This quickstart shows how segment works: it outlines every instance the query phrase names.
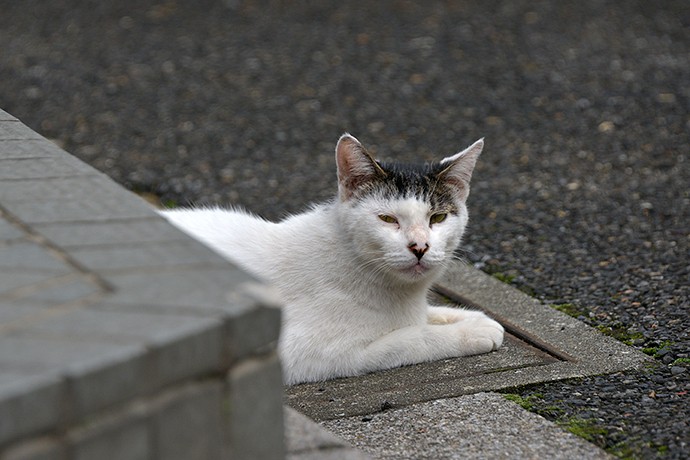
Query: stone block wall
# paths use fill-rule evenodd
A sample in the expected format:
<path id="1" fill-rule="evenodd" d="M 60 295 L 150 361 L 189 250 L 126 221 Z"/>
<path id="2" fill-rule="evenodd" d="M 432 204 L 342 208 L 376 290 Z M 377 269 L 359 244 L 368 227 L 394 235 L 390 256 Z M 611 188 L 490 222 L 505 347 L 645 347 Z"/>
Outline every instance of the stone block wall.
<path id="1" fill-rule="evenodd" d="M 281 372 L 275 348 L 280 326 L 279 309 L 248 294 L 244 287 L 254 279 L 166 223 L 144 201 L 49 142 L 0 109 L 0 459 L 97 459 L 284 458 Z"/>

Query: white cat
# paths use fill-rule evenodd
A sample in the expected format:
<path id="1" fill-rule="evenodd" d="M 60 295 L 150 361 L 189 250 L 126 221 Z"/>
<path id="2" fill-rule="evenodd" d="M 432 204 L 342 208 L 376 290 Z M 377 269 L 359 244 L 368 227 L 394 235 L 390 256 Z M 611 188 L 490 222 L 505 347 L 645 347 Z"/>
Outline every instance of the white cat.
<path id="1" fill-rule="evenodd" d="M 315 206 L 310 211 L 273 223 L 240 210 L 200 209 L 164 211 L 163 215 L 172 223 L 263 280 L 276 287 L 283 303 L 283 323 L 279 347 L 286 384 L 323 380 L 445 358 L 490 352 L 500 347 L 503 339 L 503 327 L 482 313 L 454 308 L 429 306 L 426 299 L 429 287 L 442 271 L 461 240 L 468 218 L 465 202 L 469 192 L 469 182 L 476 161 L 483 147 L 482 139 L 463 151 L 436 163 L 413 165 L 380 162 L 374 159 L 354 137 L 344 134 L 336 146 L 338 197 L 331 202 Z"/>

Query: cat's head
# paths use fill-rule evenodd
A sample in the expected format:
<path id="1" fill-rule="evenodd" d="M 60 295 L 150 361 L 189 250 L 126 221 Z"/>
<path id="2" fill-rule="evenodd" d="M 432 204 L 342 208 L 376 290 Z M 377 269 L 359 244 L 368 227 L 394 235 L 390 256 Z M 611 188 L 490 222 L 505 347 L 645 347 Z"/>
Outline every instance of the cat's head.
<path id="1" fill-rule="evenodd" d="M 336 156 L 338 179 L 338 198 L 342 224 L 347 231 L 359 259 L 379 273 L 406 282 L 428 280 L 436 276 L 447 263 L 461 240 L 468 218 L 465 202 L 469 193 L 469 182 L 477 159 L 483 148 L 483 140 L 479 140 L 465 150 L 437 162 L 418 164 L 387 163 L 375 160 L 355 137 L 345 133 L 336 146 Z"/>

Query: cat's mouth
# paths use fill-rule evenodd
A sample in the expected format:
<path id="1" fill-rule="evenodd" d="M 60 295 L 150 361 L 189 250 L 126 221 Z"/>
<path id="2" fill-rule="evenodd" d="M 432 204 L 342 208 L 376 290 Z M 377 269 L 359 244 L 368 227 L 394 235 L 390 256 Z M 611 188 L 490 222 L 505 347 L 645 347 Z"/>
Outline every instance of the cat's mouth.
<path id="1" fill-rule="evenodd" d="M 419 261 L 414 264 L 403 269 L 402 270 L 404 273 L 414 278 L 418 278 L 424 276 L 430 271 L 432 267 L 423 261 Z"/>

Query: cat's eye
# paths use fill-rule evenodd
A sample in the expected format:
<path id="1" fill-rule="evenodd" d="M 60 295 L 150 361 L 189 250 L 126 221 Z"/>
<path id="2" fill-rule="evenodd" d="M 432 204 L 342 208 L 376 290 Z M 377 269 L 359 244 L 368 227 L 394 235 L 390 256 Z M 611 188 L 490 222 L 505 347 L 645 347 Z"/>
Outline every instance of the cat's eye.
<path id="1" fill-rule="evenodd" d="M 440 223 L 444 221 L 447 217 L 447 213 L 435 213 L 437 214 L 433 214 L 430 218 L 430 225 Z"/>
<path id="2" fill-rule="evenodd" d="M 395 224 L 398 223 L 397 219 L 394 217 L 389 215 L 381 214 L 377 216 L 380 217 L 378 218 L 387 223 Z"/>

